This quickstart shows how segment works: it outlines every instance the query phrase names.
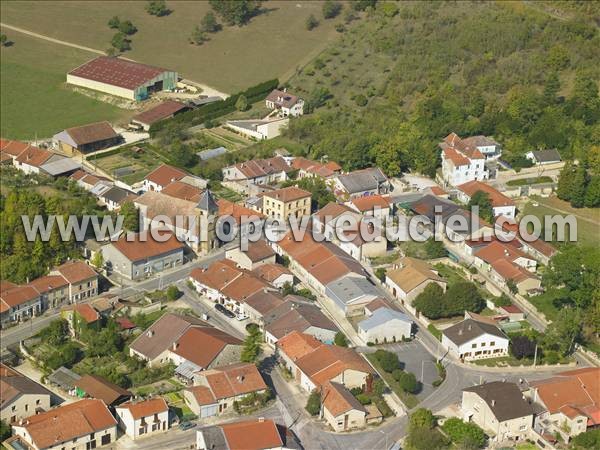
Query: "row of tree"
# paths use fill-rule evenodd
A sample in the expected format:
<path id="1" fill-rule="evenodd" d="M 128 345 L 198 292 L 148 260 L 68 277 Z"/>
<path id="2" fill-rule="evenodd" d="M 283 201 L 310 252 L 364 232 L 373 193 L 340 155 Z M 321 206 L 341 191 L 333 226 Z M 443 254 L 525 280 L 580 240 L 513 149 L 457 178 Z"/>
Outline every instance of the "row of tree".
<path id="1" fill-rule="evenodd" d="M 430 283 L 426 287 L 414 300 L 413 305 L 416 309 L 429 319 L 436 319 L 463 315 L 465 311 L 480 312 L 485 308 L 486 304 L 478 289 L 473 283 L 466 281 L 460 281 L 450 285 L 446 292 L 436 283 Z"/>

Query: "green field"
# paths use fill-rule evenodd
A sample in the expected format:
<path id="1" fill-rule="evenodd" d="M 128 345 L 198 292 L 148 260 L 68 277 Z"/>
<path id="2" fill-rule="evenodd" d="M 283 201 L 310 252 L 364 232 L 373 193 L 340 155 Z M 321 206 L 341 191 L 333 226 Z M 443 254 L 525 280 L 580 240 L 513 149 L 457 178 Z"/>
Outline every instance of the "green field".
<path id="1" fill-rule="evenodd" d="M 114 32 L 106 24 L 113 15 L 132 21 L 139 31 L 132 37 L 132 49 L 125 56 L 135 60 L 176 70 L 185 77 L 229 93 L 241 90 L 265 80 L 275 78 L 286 79 L 320 52 L 329 41 L 337 36 L 334 26 L 339 20 L 320 20 L 321 24 L 314 30 L 307 31 L 304 23 L 310 14 L 322 19 L 321 2 L 296 1 L 292 2 L 272 1 L 263 3 L 263 12 L 241 27 L 224 27 L 222 31 L 211 35 L 209 41 L 200 46 L 190 45 L 188 40 L 194 28 L 210 8 L 208 1 L 188 2 L 168 1 L 167 5 L 173 11 L 170 15 L 159 18 L 146 14 L 144 1 L 107 2 L 102 1 L 21 1 L 1 3 L 2 22 L 47 36 L 104 51 L 108 48 Z M 8 35 L 18 43 L 23 35 L 11 30 Z"/>
<path id="2" fill-rule="evenodd" d="M 66 71 L 86 61 L 93 55 L 85 51 L 58 45 L 24 35 L 16 35 L 3 28 L 2 32 L 8 34 L 14 45 L 1 48 L 0 83 L 1 136 L 5 138 L 32 140 L 36 137 L 41 138 L 49 137 L 65 128 L 101 120 L 112 120 L 120 118 L 126 111 L 74 92 L 64 85 Z"/>

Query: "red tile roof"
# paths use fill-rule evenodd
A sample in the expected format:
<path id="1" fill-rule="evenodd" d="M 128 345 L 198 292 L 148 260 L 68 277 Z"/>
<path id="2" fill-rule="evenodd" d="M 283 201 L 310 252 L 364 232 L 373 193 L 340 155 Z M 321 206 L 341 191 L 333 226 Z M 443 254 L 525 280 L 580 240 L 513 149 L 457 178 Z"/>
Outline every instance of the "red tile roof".
<path id="1" fill-rule="evenodd" d="M 452 148 L 445 148 L 443 151 L 445 158 L 451 160 L 455 167 L 461 166 L 469 164 L 469 159 L 458 152 Z"/>
<path id="2" fill-rule="evenodd" d="M 168 70 L 114 57 L 100 56 L 72 70 L 69 74 L 74 76 L 128 89 L 134 89 L 148 82 L 167 71 Z"/>
<path id="3" fill-rule="evenodd" d="M 146 125 L 151 125 L 159 121 L 170 117 L 174 114 L 188 107 L 185 104 L 171 100 L 167 100 L 145 111 L 134 116 L 132 120 L 142 123 Z"/>
<path id="4" fill-rule="evenodd" d="M 213 263 L 206 269 L 196 268 L 191 271 L 190 277 L 202 284 L 208 287 L 219 291 L 238 277 L 243 273 L 243 270 L 236 266 L 235 262 L 228 260 L 220 260 Z"/>
<path id="5" fill-rule="evenodd" d="M 478 181 L 474 180 L 458 186 L 457 188 L 466 194 L 470 199 L 476 192 L 480 191 L 488 194 L 492 207 L 511 206 L 515 206 L 514 201 L 489 185 Z"/>
<path id="6" fill-rule="evenodd" d="M 235 221 L 239 225 L 243 223 L 255 221 L 259 218 L 264 218 L 265 216 L 261 213 L 238 204 L 224 199 L 219 199 L 217 202 L 219 207 L 218 214 L 220 216 L 231 216 Z"/>
<path id="7" fill-rule="evenodd" d="M 352 200 L 352 204 L 361 212 L 365 212 L 372 211 L 376 207 L 382 208 L 382 209 L 390 207 L 390 202 L 389 197 L 385 197 L 380 195 L 374 195 L 370 196 L 365 196 L 357 198 Z"/>
<path id="8" fill-rule="evenodd" d="M 165 187 L 172 182 L 181 180 L 184 177 L 188 175 L 185 171 L 172 166 L 165 164 L 163 164 L 148 174 L 145 179 L 158 185 L 164 188 Z"/>
<path id="9" fill-rule="evenodd" d="M 112 404 L 123 398 L 129 398 L 133 395 L 131 392 L 99 376 L 93 375 L 84 375 L 74 383 L 74 386 L 85 392 L 87 396 L 101 400 L 108 405 Z"/>
<path id="10" fill-rule="evenodd" d="M 257 275 L 270 283 L 274 282 L 277 278 L 283 275 L 292 275 L 292 273 L 285 267 L 279 264 L 270 263 L 266 264 L 262 264 L 252 271 Z"/>
<path id="11" fill-rule="evenodd" d="M 174 345 L 172 351 L 183 358 L 194 363 L 202 368 L 208 368 L 217 356 L 224 350 L 227 345 L 242 345 L 242 341 L 218 329 L 206 326 L 208 327 L 193 327 L 184 332 Z"/>
<path id="12" fill-rule="evenodd" d="M 290 186 L 288 187 L 264 193 L 264 197 L 267 197 L 276 200 L 281 201 L 285 203 L 311 197 L 311 193 L 307 191 L 294 186 Z"/>
<path id="13" fill-rule="evenodd" d="M 215 399 L 224 399 L 268 389 L 260 373 L 255 365 L 250 363 L 238 363 L 201 372 L 198 375 L 206 380 L 206 384 L 210 389 Z"/>
<path id="14" fill-rule="evenodd" d="M 97 274 L 91 266 L 82 261 L 76 260 L 71 260 L 55 268 L 55 270 L 66 279 L 69 283 L 74 284 L 82 282 L 87 280 L 93 277 L 97 277 Z"/>
<path id="15" fill-rule="evenodd" d="M 301 333 L 297 331 L 293 331 L 277 341 L 277 347 L 293 361 L 294 361 L 310 353 L 323 344 L 311 335 Z"/>
<path id="16" fill-rule="evenodd" d="M 276 425 L 272 420 L 257 419 L 220 425 L 230 450 L 262 450 L 282 447 L 283 443 Z"/>
<path id="17" fill-rule="evenodd" d="M 239 170 L 246 178 L 255 178 L 277 173 L 280 172 L 289 172 L 293 170 L 286 162 L 284 158 L 280 156 L 267 159 L 256 159 L 236 164 L 232 166 Z"/>
<path id="18" fill-rule="evenodd" d="M 30 146 L 30 144 L 24 142 L 18 141 L 2 140 L 2 146 L 1 151 L 4 153 L 10 154 L 11 156 L 16 157 L 18 156 Z"/>
<path id="19" fill-rule="evenodd" d="M 20 163 L 35 167 L 39 167 L 52 157 L 53 155 L 52 153 L 46 150 L 35 147 L 29 146 L 26 150 L 22 152 L 17 156 L 16 161 Z"/>
<path id="20" fill-rule="evenodd" d="M 259 262 L 265 259 L 275 256 L 275 253 L 271 246 L 263 239 L 261 239 L 255 242 L 250 242 L 248 245 L 248 249 L 244 252 L 249 259 L 253 262 Z"/>
<path id="21" fill-rule="evenodd" d="M 110 122 L 104 121 L 103 122 L 99 122 L 66 129 L 65 131 L 73 140 L 78 145 L 84 145 L 116 138 L 119 136 L 109 123 Z"/>
<path id="22" fill-rule="evenodd" d="M 163 398 L 159 397 L 143 401 L 122 403 L 117 409 L 128 409 L 130 412 L 134 420 L 150 416 L 168 411 L 168 406 L 166 402 Z"/>
<path id="23" fill-rule="evenodd" d="M 42 293 L 46 293 L 51 291 L 55 289 L 66 287 L 69 285 L 68 281 L 61 275 L 47 275 L 34 280 L 27 285 L 34 287 L 38 292 Z"/>
<path id="24" fill-rule="evenodd" d="M 60 443 L 67 443 L 75 438 L 81 437 L 116 426 L 116 421 L 102 400 L 92 399 L 85 399 L 80 401 L 63 406 L 31 416 L 25 420 L 22 426 L 26 429 L 37 448 L 60 447 Z"/>
<path id="25" fill-rule="evenodd" d="M 216 403 L 216 400 L 210 389 L 206 386 L 194 386 L 186 389 L 191 392 L 199 405 L 210 405 Z"/>
<path id="26" fill-rule="evenodd" d="M 138 261 L 175 251 L 184 249 L 185 245 L 177 239 L 175 235 L 169 232 L 162 232 L 163 235 L 168 234 L 169 238 L 165 241 L 161 242 L 156 241 L 149 232 L 136 233 L 133 241 L 128 241 L 126 235 L 124 235 L 112 244 L 116 249 L 132 262 Z M 141 237 L 148 237 L 145 241 Z"/>
<path id="27" fill-rule="evenodd" d="M 30 286 L 16 286 L 18 287 L 11 288 L 1 292 L 0 294 L 0 298 L 2 302 L 2 312 L 8 310 L 8 308 L 16 306 L 38 298 L 40 295 L 37 290 Z"/>
<path id="28" fill-rule="evenodd" d="M 342 385 L 338 383 L 328 381 L 323 385 L 321 395 L 323 406 L 335 417 L 339 416 L 351 410 L 357 410 L 366 414 L 366 410 L 364 408 L 352 394 Z"/>
<path id="29" fill-rule="evenodd" d="M 181 181 L 172 182 L 162 189 L 161 193 L 166 195 L 188 201 L 195 202 L 199 202 L 202 190 L 196 187 Z"/>
<path id="30" fill-rule="evenodd" d="M 82 303 L 83 304 L 70 305 L 62 309 L 68 311 L 72 310 L 74 311 L 85 320 L 86 323 L 92 323 L 100 319 L 100 315 L 91 305 Z"/>

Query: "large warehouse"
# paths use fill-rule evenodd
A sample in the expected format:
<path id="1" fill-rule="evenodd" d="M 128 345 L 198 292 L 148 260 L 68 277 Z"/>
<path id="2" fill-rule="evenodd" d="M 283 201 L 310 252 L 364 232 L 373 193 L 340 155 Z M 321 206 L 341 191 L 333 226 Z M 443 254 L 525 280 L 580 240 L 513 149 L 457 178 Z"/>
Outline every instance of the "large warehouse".
<path id="1" fill-rule="evenodd" d="M 139 101 L 146 99 L 153 92 L 174 89 L 179 78 L 176 72 L 114 57 L 100 56 L 76 68 L 67 74 L 67 83 L 103 92 L 128 99 Z"/>

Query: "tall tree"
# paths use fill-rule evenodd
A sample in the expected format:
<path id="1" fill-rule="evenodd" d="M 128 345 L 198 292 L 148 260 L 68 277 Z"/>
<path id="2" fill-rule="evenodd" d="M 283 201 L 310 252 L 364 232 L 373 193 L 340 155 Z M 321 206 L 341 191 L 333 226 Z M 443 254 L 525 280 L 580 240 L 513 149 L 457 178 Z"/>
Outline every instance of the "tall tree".
<path id="1" fill-rule="evenodd" d="M 260 9 L 261 2 L 256 0 L 208 0 L 212 8 L 221 18 L 226 24 L 231 26 L 236 25 L 240 26 L 246 24 L 253 16 L 257 14 Z"/>
<path id="2" fill-rule="evenodd" d="M 483 219 L 491 223 L 492 223 L 494 218 L 493 209 L 488 193 L 482 191 L 478 191 L 473 194 L 470 200 L 468 205 L 470 209 L 474 206 L 479 206 L 479 216 Z"/>
<path id="3" fill-rule="evenodd" d="M 135 206 L 132 201 L 125 201 L 121 207 L 120 213 L 123 217 L 123 227 L 129 231 L 134 232 L 138 232 L 140 228 L 139 225 L 139 212 Z"/>

